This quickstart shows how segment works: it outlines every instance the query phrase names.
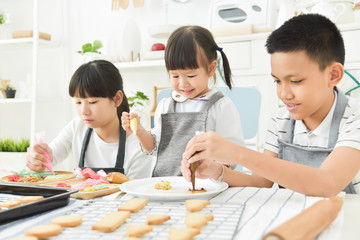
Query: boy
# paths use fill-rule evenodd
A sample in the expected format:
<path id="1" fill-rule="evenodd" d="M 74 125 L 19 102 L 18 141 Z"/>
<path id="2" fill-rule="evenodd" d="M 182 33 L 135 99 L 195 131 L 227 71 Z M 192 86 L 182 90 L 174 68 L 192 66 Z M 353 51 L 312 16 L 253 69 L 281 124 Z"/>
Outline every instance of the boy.
<path id="1" fill-rule="evenodd" d="M 360 167 L 360 103 L 356 100 L 346 96 L 336 88 L 344 73 L 343 67 L 345 52 L 343 40 L 339 31 L 333 23 L 325 17 L 315 14 L 308 14 L 295 17 L 286 22 L 268 37 L 266 45 L 268 51 L 271 55 L 271 73 L 277 86 L 277 95 L 284 102 L 285 107 L 278 110 L 272 119 L 267 133 L 264 154 L 259 153 L 234 144 L 211 132 L 199 135 L 190 140 L 183 155 L 182 172 L 186 180 L 190 179 L 189 163 L 201 160 L 196 176 L 202 178 L 210 177 L 228 182 L 230 186 L 240 186 L 271 187 L 275 182 L 282 186 L 307 195 L 329 197 L 335 195 L 341 191 L 352 193 L 360 192 L 360 187 L 358 174 Z M 253 171 L 252 175 L 236 172 L 222 166 L 224 164 L 240 164 Z M 201 152 L 191 157 L 196 150 Z M 223 163 L 218 165 L 215 161 Z"/>

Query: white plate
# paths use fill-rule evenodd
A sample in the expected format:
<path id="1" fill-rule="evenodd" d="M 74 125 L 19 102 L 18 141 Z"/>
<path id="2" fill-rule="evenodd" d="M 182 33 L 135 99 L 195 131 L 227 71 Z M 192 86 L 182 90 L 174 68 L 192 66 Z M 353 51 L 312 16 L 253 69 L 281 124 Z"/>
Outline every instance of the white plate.
<path id="1" fill-rule="evenodd" d="M 190 199 L 206 199 L 211 197 L 227 189 L 228 188 L 228 184 L 224 182 L 217 183 L 208 179 L 196 179 L 196 189 L 204 188 L 208 192 L 190 194 L 186 192 L 192 188 L 191 182 L 187 182 L 183 177 L 155 177 L 151 178 L 139 179 L 126 182 L 120 185 L 120 190 L 129 194 L 139 197 L 143 197 L 151 200 L 172 201 Z M 159 190 L 154 188 L 155 184 L 162 181 L 169 181 L 172 188 L 171 190 Z"/>

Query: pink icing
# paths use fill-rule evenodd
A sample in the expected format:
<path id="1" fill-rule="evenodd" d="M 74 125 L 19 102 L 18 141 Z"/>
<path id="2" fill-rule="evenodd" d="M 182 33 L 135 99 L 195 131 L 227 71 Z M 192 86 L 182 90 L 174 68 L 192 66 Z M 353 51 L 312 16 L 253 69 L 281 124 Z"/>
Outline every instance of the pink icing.
<path id="1" fill-rule="evenodd" d="M 100 180 L 94 179 L 90 179 L 90 178 L 81 183 L 83 185 L 88 185 L 90 186 L 102 183 Z"/>
<path id="2" fill-rule="evenodd" d="M 84 187 L 86 186 L 79 185 L 77 186 L 73 186 L 72 189 L 75 189 L 80 191 L 86 188 Z"/>

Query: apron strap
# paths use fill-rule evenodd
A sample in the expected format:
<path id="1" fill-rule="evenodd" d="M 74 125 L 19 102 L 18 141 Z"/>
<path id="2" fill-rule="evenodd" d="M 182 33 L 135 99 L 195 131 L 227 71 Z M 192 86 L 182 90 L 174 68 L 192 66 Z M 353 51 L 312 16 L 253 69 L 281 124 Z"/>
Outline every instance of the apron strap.
<path id="1" fill-rule="evenodd" d="M 87 149 L 90 138 L 93 130 L 92 128 L 88 128 L 87 130 L 84 138 L 82 147 L 80 157 L 79 166 L 80 168 L 84 168 L 84 165 L 85 153 Z"/>
<path id="2" fill-rule="evenodd" d="M 124 167 L 123 169 L 124 164 L 125 150 L 126 137 L 126 133 L 124 129 L 122 127 L 121 128 L 122 124 L 120 119 L 120 132 L 118 148 L 118 152 L 116 161 L 115 168 L 119 168 L 123 171 L 120 172 L 124 173 Z"/>
<path id="3" fill-rule="evenodd" d="M 337 93 L 337 100 L 332 119 L 329 136 L 328 144 L 328 148 L 334 148 L 338 139 L 339 129 L 341 120 L 343 116 L 347 103 L 348 100 L 343 92 L 339 91 L 336 87 L 334 89 Z M 285 141 L 288 143 L 292 144 L 293 142 L 294 131 L 295 121 L 294 119 L 290 118 L 290 120 L 285 137 Z"/>
<path id="4" fill-rule="evenodd" d="M 124 164 L 125 150 L 126 137 L 126 133 L 124 129 L 121 126 L 121 119 L 120 121 L 120 134 L 119 138 L 118 151 L 115 166 L 112 171 L 118 171 L 122 173 L 124 173 L 124 167 L 123 169 Z M 85 162 L 85 153 L 87 149 L 91 135 L 93 130 L 92 128 L 88 128 L 84 138 L 80 156 L 79 166 L 80 168 L 84 168 Z M 93 168 L 94 171 L 94 169 L 98 169 L 100 170 L 102 168 Z M 106 171 L 106 167 L 105 169 L 104 169 L 106 173 L 110 170 Z"/>
<path id="5" fill-rule="evenodd" d="M 202 110 L 202 112 L 208 112 L 209 110 L 215 103 L 216 102 L 223 97 L 224 97 L 223 93 L 219 91 L 218 91 L 212 95 L 208 101 L 207 101 Z"/>
<path id="6" fill-rule="evenodd" d="M 331 125 L 329 137 L 328 146 L 330 148 L 334 148 L 338 139 L 339 129 L 341 120 L 344 114 L 347 104 L 348 100 L 343 92 L 339 91 L 335 86 L 335 90 L 337 93 L 337 101 L 332 120 Z"/>

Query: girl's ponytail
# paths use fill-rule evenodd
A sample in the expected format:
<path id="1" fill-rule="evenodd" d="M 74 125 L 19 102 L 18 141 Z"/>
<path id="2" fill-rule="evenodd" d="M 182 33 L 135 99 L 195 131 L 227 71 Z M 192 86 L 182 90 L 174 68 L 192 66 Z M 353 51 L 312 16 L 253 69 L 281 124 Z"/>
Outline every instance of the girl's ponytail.
<path id="1" fill-rule="evenodd" d="M 224 75 L 226 84 L 229 88 L 230 89 L 232 88 L 231 71 L 230 65 L 225 53 L 222 50 L 222 48 L 218 47 L 218 51 L 220 52 L 222 57 L 223 67 Z"/>
<path id="2" fill-rule="evenodd" d="M 124 92 L 123 93 L 123 98 L 122 102 L 118 108 L 117 109 L 117 114 L 119 119 L 121 120 L 122 112 L 130 112 L 130 108 L 129 105 L 128 100 Z"/>

